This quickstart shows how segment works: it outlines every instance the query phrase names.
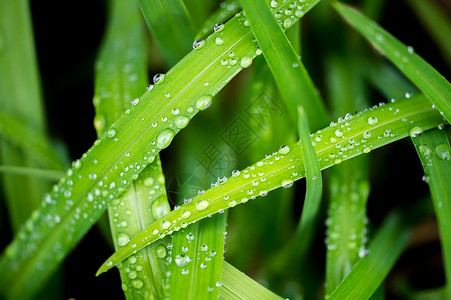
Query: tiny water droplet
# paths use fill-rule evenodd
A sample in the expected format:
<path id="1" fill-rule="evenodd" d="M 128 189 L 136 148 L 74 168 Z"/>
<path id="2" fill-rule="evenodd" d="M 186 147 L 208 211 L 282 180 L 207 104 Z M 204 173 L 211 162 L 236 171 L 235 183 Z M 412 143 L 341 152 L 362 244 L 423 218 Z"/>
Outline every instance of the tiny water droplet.
<path id="1" fill-rule="evenodd" d="M 175 259 L 175 262 L 178 267 L 183 267 L 187 266 L 190 261 L 190 259 L 188 255 L 184 254 L 178 254 Z"/>
<path id="2" fill-rule="evenodd" d="M 134 98 L 130 100 L 130 105 L 134 107 L 135 106 L 139 103 L 140 99 L 139 101 L 139 98 Z"/>
<path id="3" fill-rule="evenodd" d="M 372 125 L 376 125 L 378 121 L 379 120 L 375 117 L 369 117 L 368 120 L 368 124 Z"/>
<path id="4" fill-rule="evenodd" d="M 107 133 L 108 137 L 114 137 L 116 133 L 116 130 L 114 128 L 110 128 L 112 129 L 109 129 Z"/>
<path id="5" fill-rule="evenodd" d="M 223 44 L 224 42 L 224 40 L 222 38 L 218 37 L 215 39 L 215 44 L 218 45 L 218 46 Z"/>
<path id="6" fill-rule="evenodd" d="M 214 32 L 219 32 L 224 28 L 224 24 L 220 23 L 218 23 L 214 25 L 214 29 L 213 27 Z"/>

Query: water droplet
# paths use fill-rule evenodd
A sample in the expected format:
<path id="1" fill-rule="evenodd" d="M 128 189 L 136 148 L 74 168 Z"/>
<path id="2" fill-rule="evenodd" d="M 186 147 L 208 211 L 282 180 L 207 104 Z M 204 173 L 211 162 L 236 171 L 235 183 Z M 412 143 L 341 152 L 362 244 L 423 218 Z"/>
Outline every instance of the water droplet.
<path id="1" fill-rule="evenodd" d="M 338 129 L 338 130 L 335 131 L 335 135 L 338 137 L 342 137 L 343 136 L 343 132 L 342 131 Z"/>
<path id="2" fill-rule="evenodd" d="M 139 103 L 140 99 L 139 101 L 139 98 L 134 98 L 130 100 L 130 105 L 134 107 L 135 106 Z"/>
<path id="3" fill-rule="evenodd" d="M 95 173 L 91 173 L 88 175 L 89 179 L 94 180 L 97 178 L 97 174 Z"/>
<path id="4" fill-rule="evenodd" d="M 363 150 L 364 153 L 368 153 L 371 152 L 371 148 L 369 147 L 365 147 Z"/>
<path id="5" fill-rule="evenodd" d="M 252 58 L 247 56 L 245 56 L 241 59 L 240 64 L 240 65 L 242 68 L 246 68 L 249 67 L 252 63 Z"/>
<path id="6" fill-rule="evenodd" d="M 197 202 L 196 205 L 197 210 L 204 210 L 209 206 L 209 202 L 205 200 L 201 200 Z"/>
<path id="7" fill-rule="evenodd" d="M 164 149 L 164 148 L 168 147 L 172 140 L 175 135 L 175 133 L 173 130 L 169 129 L 164 129 L 158 136 L 156 142 L 156 147 L 160 149 Z"/>
<path id="8" fill-rule="evenodd" d="M 420 145 L 419 148 L 421 154 L 425 157 L 430 156 L 431 152 L 431 151 L 428 145 Z"/>
<path id="9" fill-rule="evenodd" d="M 289 179 L 285 180 L 283 180 L 281 184 L 283 188 L 287 188 L 292 186 L 293 184 L 293 180 Z"/>
<path id="10" fill-rule="evenodd" d="M 235 200 L 231 200 L 228 204 L 229 207 L 233 207 L 237 205 L 237 202 Z"/>
<path id="11" fill-rule="evenodd" d="M 419 127 L 413 127 L 410 131 L 409 133 L 411 137 L 416 137 L 420 136 L 423 132 L 423 129 Z"/>
<path id="12" fill-rule="evenodd" d="M 274 0 L 273 0 L 270 2 L 270 6 L 273 8 L 276 8 L 278 5 L 278 1 Z"/>
<path id="13" fill-rule="evenodd" d="M 189 270 L 187 269 L 182 269 L 181 273 L 182 275 L 186 275 L 189 274 Z"/>
<path id="14" fill-rule="evenodd" d="M 232 177 L 238 177 L 240 175 L 240 171 L 238 170 L 233 170 L 232 173 Z"/>
<path id="15" fill-rule="evenodd" d="M 199 40 L 195 40 L 193 43 L 193 49 L 200 49 L 205 43 L 206 42 L 202 39 L 197 39 Z"/>
<path id="16" fill-rule="evenodd" d="M 305 15 L 304 11 L 303 11 L 299 9 L 295 11 L 295 16 L 299 18 L 303 17 L 304 13 Z"/>
<path id="17" fill-rule="evenodd" d="M 138 289 L 142 287 L 144 284 L 142 280 L 138 279 L 133 279 L 131 282 L 131 283 L 133 287 Z"/>
<path id="18" fill-rule="evenodd" d="M 378 121 L 379 120 L 375 117 L 369 117 L 368 120 L 368 124 L 372 125 L 376 125 Z"/>
<path id="19" fill-rule="evenodd" d="M 118 245 L 122 247 L 123 246 L 127 245 L 130 241 L 130 238 L 127 234 L 123 233 L 119 233 L 118 236 Z"/>
<path id="20" fill-rule="evenodd" d="M 171 226 L 171 222 L 170 222 L 166 220 L 164 220 L 161 224 L 161 229 L 165 230 L 169 228 Z"/>
<path id="21" fill-rule="evenodd" d="M 165 75 L 161 73 L 158 73 L 154 75 L 153 80 L 154 84 L 160 84 L 164 81 Z"/>
<path id="22" fill-rule="evenodd" d="M 205 252 L 208 251 L 208 246 L 204 244 L 202 245 L 201 246 L 201 251 Z"/>
<path id="23" fill-rule="evenodd" d="M 448 145 L 446 144 L 441 144 L 436 147 L 436 152 L 439 158 L 443 160 L 449 161 L 451 157 L 450 156 L 450 150 Z"/>
<path id="24" fill-rule="evenodd" d="M 213 30 L 214 28 L 214 32 L 219 32 L 224 28 L 224 24 L 220 23 L 216 23 L 218 24 L 215 24 Z"/>
<path id="25" fill-rule="evenodd" d="M 279 153 L 283 155 L 285 155 L 289 153 L 290 149 L 288 146 L 284 145 L 282 145 L 279 150 Z"/>
<path id="26" fill-rule="evenodd" d="M 371 133 L 369 132 L 365 132 L 363 135 L 364 138 L 367 139 L 371 137 Z"/>
<path id="27" fill-rule="evenodd" d="M 407 46 L 407 50 L 409 54 L 413 54 L 414 52 L 414 48 L 411 46 Z"/>
<path id="28" fill-rule="evenodd" d="M 224 41 L 222 38 L 218 37 L 215 39 L 215 44 L 217 45 L 221 45 L 225 42 Z"/>
<path id="29" fill-rule="evenodd" d="M 183 267 L 187 266 L 190 261 L 190 259 L 188 255 L 184 254 L 178 254 L 175 259 L 175 262 L 178 267 Z"/>
<path id="30" fill-rule="evenodd" d="M 200 110 L 204 110 L 208 108 L 211 105 L 212 101 L 212 96 L 210 95 L 206 95 L 197 100 L 196 105 L 196 107 Z"/>
<path id="31" fill-rule="evenodd" d="M 146 86 L 146 90 L 149 91 L 153 90 L 153 87 L 155 87 L 151 84 L 150 84 Z"/>
<path id="32" fill-rule="evenodd" d="M 155 251 L 157 255 L 159 258 L 163 258 L 166 257 L 167 253 L 165 246 L 160 244 L 160 245 L 156 247 Z"/>

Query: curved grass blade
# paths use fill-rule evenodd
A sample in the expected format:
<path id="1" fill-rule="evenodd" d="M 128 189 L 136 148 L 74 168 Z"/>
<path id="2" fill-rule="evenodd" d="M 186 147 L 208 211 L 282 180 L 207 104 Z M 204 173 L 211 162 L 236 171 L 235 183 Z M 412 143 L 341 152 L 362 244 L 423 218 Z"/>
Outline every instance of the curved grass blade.
<path id="1" fill-rule="evenodd" d="M 217 212 L 246 202 L 281 186 L 288 187 L 292 185 L 294 181 L 304 177 L 305 168 L 303 164 L 303 157 L 298 143 L 281 148 L 278 153 L 271 155 L 240 172 L 235 172 L 228 180 L 217 186 L 194 198 L 179 209 L 171 212 L 163 220 L 156 222 L 135 236 L 131 241 L 136 247 L 124 247 L 109 258 L 98 270 L 97 275 L 109 269 L 127 257 L 132 253 L 181 228 Z M 425 101 L 425 96 L 419 95 L 406 100 L 392 103 L 367 110 L 348 118 L 347 122 L 334 123 L 330 126 L 313 134 L 312 140 L 315 144 L 315 150 L 322 169 L 335 165 L 364 153 L 368 153 L 374 149 L 408 136 L 411 128 L 419 127 L 425 130 L 436 127 L 444 122 L 440 114 Z"/>
<path id="2" fill-rule="evenodd" d="M 197 32 L 195 39 L 200 39 L 205 37 L 213 31 L 221 30 L 221 25 L 232 17 L 239 12 L 240 8 L 239 1 L 231 0 L 229 1 L 225 1 L 221 3 L 219 8 L 204 22 L 202 26 Z"/>
<path id="3" fill-rule="evenodd" d="M 406 0 L 407 3 L 423 24 L 425 28 L 433 39 L 438 47 L 443 57 L 447 62 L 449 67 L 451 65 L 451 39 L 449 38 L 451 35 L 451 22 L 448 15 L 435 3 L 431 1 L 411 0 Z"/>
<path id="4" fill-rule="evenodd" d="M 193 43 L 193 38 L 195 34 L 194 26 L 185 5 L 182 0 L 138 0 L 141 9 L 147 24 L 159 47 L 162 54 L 170 66 L 174 65 L 189 52 Z"/>
<path id="5" fill-rule="evenodd" d="M 424 169 L 427 182 L 430 188 L 435 211 L 438 221 L 442 246 L 442 251 L 444 258 L 444 262 L 447 285 L 447 298 L 451 298 L 451 206 L 451 149 L 446 134 L 443 130 L 435 129 L 423 133 L 413 132 L 411 138 L 414 144 Z"/>
<path id="6" fill-rule="evenodd" d="M 61 179 L 65 174 L 64 172 L 56 170 L 38 169 L 37 168 L 23 167 L 14 166 L 0 165 L 0 172 L 2 172 L 12 174 L 16 174 L 20 175 L 37 177 L 43 179 L 54 181 L 57 181 Z"/>
<path id="7" fill-rule="evenodd" d="M 404 223 L 406 223 L 399 213 L 392 213 L 385 221 L 372 240 L 369 246 L 369 253 L 356 264 L 352 270 L 339 286 L 334 291 L 328 299 L 330 300 L 341 299 L 369 299 L 381 284 L 408 243 L 412 234 L 411 229 Z"/>
<path id="8" fill-rule="evenodd" d="M 306 111 L 310 121 L 310 126 L 314 131 L 327 125 L 327 119 L 324 106 L 305 68 L 281 28 L 281 26 L 287 28 L 292 25 L 292 19 L 288 18 L 283 21 L 274 17 L 266 1 L 256 0 L 240 0 L 247 17 L 246 22 L 250 23 L 253 31 L 262 50 L 266 60 L 272 72 L 280 93 L 283 99 L 287 103 L 287 107 L 290 107 L 289 112 L 294 124 L 297 119 L 296 113 L 294 108 L 301 104 Z M 299 16 L 304 15 L 304 10 L 296 7 L 296 11 L 290 13 Z M 277 6 L 271 9 L 277 12 L 281 9 Z M 315 4 L 320 0 L 312 2 Z"/>
<path id="9" fill-rule="evenodd" d="M 146 43 L 140 13 L 134 1 L 124 1 L 112 0 L 111 4 L 110 19 L 106 36 L 97 64 L 94 102 L 96 110 L 95 125 L 99 138 L 103 135 L 105 131 L 121 114 L 128 106 L 129 99 L 140 95 L 140 88 L 147 83 L 146 64 Z M 116 250 L 127 244 L 132 236 L 169 212 L 170 208 L 167 199 L 160 159 L 157 154 L 154 162 L 145 167 L 136 180 L 128 186 L 125 192 L 108 207 L 108 211 L 112 240 Z M 122 263 L 119 267 L 123 290 L 127 299 L 153 298 L 157 299 L 164 298 L 166 287 L 166 274 L 168 262 L 165 258 L 168 239 L 164 239 L 157 243 L 138 252 Z"/>
<path id="10" fill-rule="evenodd" d="M 31 293 L 41 284 L 102 214 L 110 203 L 117 198 L 148 164 L 154 161 L 157 154 L 169 145 L 176 134 L 183 129 L 199 110 L 205 110 L 211 103 L 212 96 L 216 94 L 260 52 L 254 42 L 250 29 L 243 25 L 243 17 L 239 14 L 226 23 L 222 31 L 213 34 L 202 44 L 186 56 L 165 75 L 159 74 L 154 77 L 154 85 L 149 85 L 146 92 L 139 98 L 130 99 L 131 107 L 121 116 L 80 160 L 75 161 L 67 174 L 44 199 L 39 209 L 33 213 L 31 217 L 0 258 L 0 273 L 9 274 L 8 278 L 0 277 L 0 290 L 7 286 Z M 280 9 L 288 8 L 295 0 L 291 0 L 281 4 Z M 314 5 L 304 2 L 306 12 Z M 224 41 L 219 45 L 214 41 L 219 36 Z"/>
<path id="11" fill-rule="evenodd" d="M 57 152 L 55 152 L 46 137 L 39 131 L 31 129 L 28 125 L 17 118 L 2 111 L 0 111 L 0 134 L 2 138 L 10 142 L 20 148 L 36 164 L 45 168 L 62 170 L 64 167 Z"/>
<path id="12" fill-rule="evenodd" d="M 337 1 L 333 1 L 332 5 L 341 16 L 344 19 L 361 34 L 379 51 L 385 56 L 419 88 L 437 108 L 442 115 L 451 123 L 451 86 L 449 82 L 431 66 L 418 55 L 414 51 L 412 47 L 407 47 L 377 24 L 354 9 Z"/>
<path id="13" fill-rule="evenodd" d="M 220 295 L 220 299 L 236 300 L 243 299 L 254 299 L 269 300 L 284 299 L 271 291 L 267 289 L 254 280 L 238 270 L 227 262 L 223 261 L 222 273 L 221 280 L 221 284 L 219 287 Z"/>

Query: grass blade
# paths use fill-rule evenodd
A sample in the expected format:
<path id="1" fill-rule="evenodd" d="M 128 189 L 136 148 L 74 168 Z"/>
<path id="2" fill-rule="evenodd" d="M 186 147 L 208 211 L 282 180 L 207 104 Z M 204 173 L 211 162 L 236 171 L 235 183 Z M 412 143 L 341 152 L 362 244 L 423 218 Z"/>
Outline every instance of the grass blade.
<path id="1" fill-rule="evenodd" d="M 240 11 L 239 1 L 232 0 L 230 1 L 225 1 L 221 3 L 219 8 L 207 19 L 199 30 L 198 30 L 195 39 L 199 39 L 203 38 L 209 34 L 214 30 L 216 24 L 220 25 L 224 23 Z"/>
<path id="2" fill-rule="evenodd" d="M 56 170 L 39 169 L 35 168 L 23 167 L 12 166 L 0 165 L 0 172 L 2 172 L 12 174 L 16 174 L 26 176 L 31 176 L 53 181 L 57 181 L 61 179 L 65 174 L 64 172 Z"/>
<path id="3" fill-rule="evenodd" d="M 224 183 L 208 190 L 203 194 L 193 198 L 191 202 L 184 205 L 179 209 L 168 214 L 163 220 L 156 222 L 135 236 L 132 240 L 132 244 L 136 244 L 135 248 L 125 247 L 111 256 L 100 268 L 97 274 L 102 273 L 121 261 L 137 250 L 180 228 L 182 223 L 193 223 L 211 214 L 247 201 L 281 186 L 288 187 L 304 176 L 303 157 L 298 143 L 286 146 L 273 156 L 264 159 L 249 167 L 241 172 L 237 172 Z M 408 136 L 411 128 L 419 127 L 425 130 L 436 127 L 443 123 L 442 116 L 425 101 L 425 96 L 419 95 L 406 100 L 399 101 L 365 111 L 349 119 L 346 126 L 340 123 L 334 123 L 330 126 L 312 135 L 312 139 L 315 143 L 315 150 L 322 169 L 338 164 L 343 161 L 364 153 L 368 153 L 374 149 Z M 385 113 L 390 107 L 395 113 L 390 114 Z M 254 181 L 263 183 L 255 186 Z M 261 174 L 256 181 L 257 173 Z"/>
<path id="4" fill-rule="evenodd" d="M 334 289 L 338 286 L 365 252 L 365 243 L 367 227 L 365 223 L 367 198 L 369 194 L 368 169 L 368 157 L 361 156 L 352 160 L 343 163 L 331 169 L 329 182 L 330 200 L 328 212 L 326 246 L 327 250 L 326 257 L 326 295 L 330 295 Z M 348 112 L 366 106 L 366 91 L 358 71 L 359 63 L 335 57 L 327 62 L 328 85 L 334 116 L 344 115 Z"/>
<path id="5" fill-rule="evenodd" d="M 222 273 L 221 280 L 221 284 L 219 288 L 220 294 L 220 299 L 228 299 L 232 300 L 245 299 L 254 299 L 269 300 L 284 299 L 271 291 L 267 289 L 243 273 L 241 272 L 225 261 L 223 261 Z"/>
<path id="6" fill-rule="evenodd" d="M 416 149 L 424 169 L 427 182 L 430 188 L 433 203 L 439 226 L 445 270 L 447 285 L 447 298 L 451 298 L 451 288 L 450 284 L 451 280 L 451 184 L 451 149 L 446 134 L 443 130 L 436 129 L 420 134 L 417 132 L 411 137 Z"/>
<path id="7" fill-rule="evenodd" d="M 0 134 L 3 139 L 20 148 L 35 164 L 45 168 L 56 169 L 62 170 L 64 166 L 57 153 L 52 147 L 47 138 L 40 132 L 31 128 L 19 119 L 4 112 L 0 111 Z"/>
<path id="8" fill-rule="evenodd" d="M 385 56 L 419 88 L 437 108 L 442 115 L 451 123 L 451 84 L 431 66 L 413 51 L 413 47 L 407 47 L 377 24 L 354 9 L 335 0 L 332 5 L 341 16 L 359 32 L 380 52 Z"/>
<path id="9" fill-rule="evenodd" d="M 333 292 L 328 299 L 332 300 L 337 299 L 369 299 L 380 285 L 406 246 L 411 236 L 411 230 L 404 224 L 405 220 L 398 214 L 391 214 L 383 224 L 372 240 L 369 247 L 369 253 L 356 264 L 352 270 L 339 286 Z"/>
<path id="10" fill-rule="evenodd" d="M 431 1 L 411 0 L 406 0 L 407 3 L 423 24 L 425 28 L 433 39 L 438 47 L 443 57 L 447 62 L 449 67 L 451 65 L 451 39 L 449 38 L 451 35 L 451 22 L 448 15 L 435 3 Z"/>
<path id="11" fill-rule="evenodd" d="M 294 108 L 301 104 L 306 111 L 310 121 L 310 127 L 316 130 L 323 127 L 327 124 L 327 120 L 324 106 L 305 68 L 282 30 L 280 26 L 287 27 L 292 25 L 292 18 L 287 18 L 282 24 L 281 20 L 276 21 L 266 1 L 256 0 L 240 0 L 246 14 L 247 20 L 244 22 L 249 22 L 260 46 L 267 62 L 272 72 L 282 98 L 287 102 L 287 106 L 293 109 L 288 109 L 293 121 L 297 118 Z M 293 14 L 300 16 L 304 15 L 304 10 L 298 9 Z M 276 6 L 272 10 L 277 12 L 280 8 Z M 314 1 L 315 4 L 320 1 Z"/>
<path id="12" fill-rule="evenodd" d="M 110 19 L 106 36 L 97 64 L 94 102 L 96 110 L 95 124 L 99 138 L 103 135 L 105 131 L 122 113 L 128 106 L 129 98 L 139 96 L 140 92 L 139 88 L 147 83 L 146 64 L 146 44 L 141 16 L 137 6 L 133 1 L 125 1 L 112 0 L 111 4 Z M 108 212 L 113 243 L 116 250 L 128 243 L 131 237 L 170 211 L 170 207 L 167 199 L 160 159 L 157 154 L 154 162 L 147 166 L 119 198 L 114 200 L 108 208 Z M 164 298 L 166 286 L 166 274 L 168 262 L 165 258 L 167 254 L 166 247 L 169 242 L 166 238 L 157 243 L 138 252 L 119 266 L 123 290 L 127 299 L 158 298 Z"/>
<path id="13" fill-rule="evenodd" d="M 138 1 L 147 24 L 159 47 L 161 52 L 169 66 L 173 66 L 188 53 L 192 46 L 195 33 L 194 26 L 186 8 L 182 0 L 138 0 Z"/>
<path id="14" fill-rule="evenodd" d="M 31 293 L 41 284 L 102 214 L 110 203 L 119 196 L 148 164 L 154 161 L 157 154 L 169 145 L 174 137 L 199 111 L 208 108 L 212 98 L 237 74 L 259 53 L 249 28 L 244 26 L 241 15 L 237 15 L 226 24 L 222 30 L 211 35 L 205 42 L 187 55 L 165 75 L 154 76 L 154 84 L 147 87 L 148 91 L 139 98 L 131 99 L 131 107 L 121 116 L 80 160 L 75 161 L 65 177 L 54 188 L 13 241 L 7 248 L 0 259 L 0 273 L 9 274 L 8 278 L 0 277 L 0 286 L 3 291 L 6 286 L 14 287 L 10 280 L 14 277 L 14 286 Z M 290 0 L 280 6 L 287 9 L 295 0 Z M 216 37 L 221 37 L 223 43 L 219 45 L 215 44 Z M 237 63 L 245 57 L 246 64 Z M 307 11 L 314 5 L 309 5 Z"/>

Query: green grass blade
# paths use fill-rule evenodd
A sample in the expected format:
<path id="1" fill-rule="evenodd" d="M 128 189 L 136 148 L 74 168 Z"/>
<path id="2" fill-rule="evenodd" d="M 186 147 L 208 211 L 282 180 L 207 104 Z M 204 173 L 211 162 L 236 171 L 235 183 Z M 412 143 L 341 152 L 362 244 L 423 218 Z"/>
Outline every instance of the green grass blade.
<path id="1" fill-rule="evenodd" d="M 169 66 L 174 65 L 189 52 L 194 41 L 194 37 L 195 33 L 194 26 L 186 8 L 182 0 L 138 0 L 138 1 L 147 24 L 159 47 L 161 52 Z"/>
<path id="2" fill-rule="evenodd" d="M 60 170 L 64 168 L 63 164 L 60 159 L 58 153 L 54 150 L 46 137 L 40 132 L 31 128 L 19 119 L 0 110 L 0 136 L 5 140 L 18 147 L 37 165 L 41 167 Z"/>
<path id="3" fill-rule="evenodd" d="M 239 1 L 231 0 L 233 1 L 224 1 L 216 11 L 203 23 L 201 27 L 197 32 L 195 39 L 200 39 L 205 37 L 213 31 L 214 31 L 216 23 L 217 31 L 221 25 L 227 21 L 237 13 L 240 11 Z"/>
<path id="4" fill-rule="evenodd" d="M 327 123 L 327 119 L 324 106 L 305 68 L 281 28 L 281 26 L 288 27 L 292 25 L 292 19 L 288 18 L 283 21 L 274 17 L 267 2 L 259 0 L 240 0 L 246 14 L 247 22 L 250 24 L 274 77 L 280 93 L 282 97 L 289 105 L 289 113 L 293 121 L 297 120 L 296 112 L 294 108 L 301 104 L 305 110 L 310 121 L 310 127 L 315 130 L 324 127 Z M 304 10 L 296 8 L 294 12 L 290 10 L 292 14 L 300 16 L 304 14 Z M 276 6 L 272 10 L 277 12 L 280 8 Z M 320 1 L 314 1 L 315 4 Z"/>
<path id="5" fill-rule="evenodd" d="M 420 89 L 437 108 L 442 115 L 451 123 L 451 84 L 431 66 L 418 55 L 414 53 L 413 48 L 407 47 L 377 24 L 354 9 L 335 0 L 332 5 L 340 15 L 368 40 L 376 49 L 384 55 Z"/>
<path id="6" fill-rule="evenodd" d="M 291 186 L 294 181 L 304 177 L 303 157 L 298 143 L 281 148 L 279 152 L 260 161 L 241 172 L 237 172 L 225 182 L 192 199 L 190 203 L 185 204 L 179 209 L 168 214 L 163 220 L 156 222 L 135 236 L 131 241 L 136 247 L 125 247 L 111 256 L 100 268 L 97 275 L 109 269 L 139 249 L 178 229 L 183 225 L 195 222 L 209 215 L 247 201 L 282 186 L 287 187 Z M 335 165 L 364 153 L 368 153 L 374 149 L 408 136 L 412 127 L 418 127 L 424 130 L 436 127 L 444 122 L 440 114 L 427 103 L 425 96 L 419 95 L 406 100 L 400 101 L 364 111 L 356 116 L 350 117 L 347 123 L 334 123 L 330 126 L 312 135 L 312 140 L 315 144 L 315 150 L 322 169 Z M 388 115 L 386 111 L 394 111 Z"/>
<path id="7" fill-rule="evenodd" d="M 369 246 L 369 253 L 356 264 L 352 270 L 339 286 L 333 292 L 328 299 L 330 300 L 339 299 L 369 299 L 380 285 L 399 257 L 409 241 L 412 233 L 410 229 L 404 224 L 405 220 L 398 214 L 391 214 L 385 221 L 372 240 Z"/>
<path id="8" fill-rule="evenodd" d="M 449 38 L 451 35 L 451 22 L 449 17 L 437 4 L 432 1 L 412 0 L 406 0 L 407 3 L 423 24 L 438 47 L 443 57 L 447 62 L 449 67 L 451 64 L 451 39 Z"/>
<path id="9" fill-rule="evenodd" d="M 337 166 L 331 169 L 329 180 L 330 202 L 328 210 L 326 248 L 326 295 L 330 295 L 333 290 L 338 286 L 365 252 L 365 243 L 367 227 L 365 223 L 367 198 L 369 194 L 368 169 L 368 157 L 361 156 Z M 344 115 L 349 112 L 366 106 L 365 100 L 366 96 L 365 88 L 358 71 L 359 62 L 336 57 L 326 62 L 328 78 L 327 76 L 330 98 L 335 116 Z"/>
<path id="10" fill-rule="evenodd" d="M 267 289 L 254 280 L 238 270 L 234 267 L 225 261 L 223 261 L 222 273 L 221 280 L 221 284 L 219 287 L 220 295 L 220 299 L 235 300 L 254 299 L 269 300 L 284 299 L 271 291 Z"/>
<path id="11" fill-rule="evenodd" d="M 433 203 L 438 222 L 444 259 L 444 263 L 447 285 L 447 297 L 451 299 L 451 288 L 450 284 L 451 280 L 451 184 L 451 150 L 447 136 L 443 130 L 436 129 L 422 133 L 421 135 L 416 134 L 411 137 L 417 151 L 425 172 L 426 180 L 430 188 Z"/>
<path id="12" fill-rule="evenodd" d="M 103 213 L 108 205 L 119 196 L 148 164 L 154 161 L 157 154 L 169 145 L 174 137 L 199 111 L 208 108 L 213 97 L 260 52 L 255 44 L 249 27 L 244 26 L 241 14 L 228 21 L 222 30 L 211 35 L 203 44 L 192 51 L 186 56 L 165 75 L 154 77 L 155 85 L 147 87 L 148 91 L 139 98 L 130 100 L 131 106 L 107 131 L 81 159 L 74 162 L 66 177 L 61 180 L 45 198 L 39 209 L 35 211 L 24 227 L 7 248 L 0 259 L 0 273 L 9 274 L 8 278 L 0 277 L 0 288 L 15 286 L 30 293 L 40 285 Z M 288 8 L 295 0 L 290 0 L 279 7 Z M 224 41 L 219 45 L 214 41 L 219 37 Z M 14 285 L 9 281 L 14 277 Z"/>
<path id="13" fill-rule="evenodd" d="M 12 166 L 0 165 L 0 172 L 2 172 L 12 174 L 16 174 L 26 176 L 31 176 L 53 181 L 57 181 L 61 179 L 65 174 L 64 172 L 56 170 L 38 169 L 37 168 L 23 167 Z"/>
<path id="14" fill-rule="evenodd" d="M 140 88 L 147 83 L 146 64 L 146 43 L 141 16 L 138 8 L 133 1 L 122 1 L 112 0 L 111 4 L 110 19 L 106 36 L 97 64 L 94 102 L 96 110 L 95 124 L 99 138 L 105 131 L 122 113 L 128 107 L 130 99 L 140 95 Z M 165 180 L 161 167 L 159 156 L 157 155 L 154 162 L 147 166 L 119 198 L 114 200 L 108 208 L 110 226 L 113 244 L 116 250 L 128 243 L 131 237 L 170 211 L 165 188 Z M 119 267 L 123 290 L 127 299 L 157 298 L 165 298 L 167 264 L 166 255 L 167 238 L 140 251 L 122 263 Z"/>

